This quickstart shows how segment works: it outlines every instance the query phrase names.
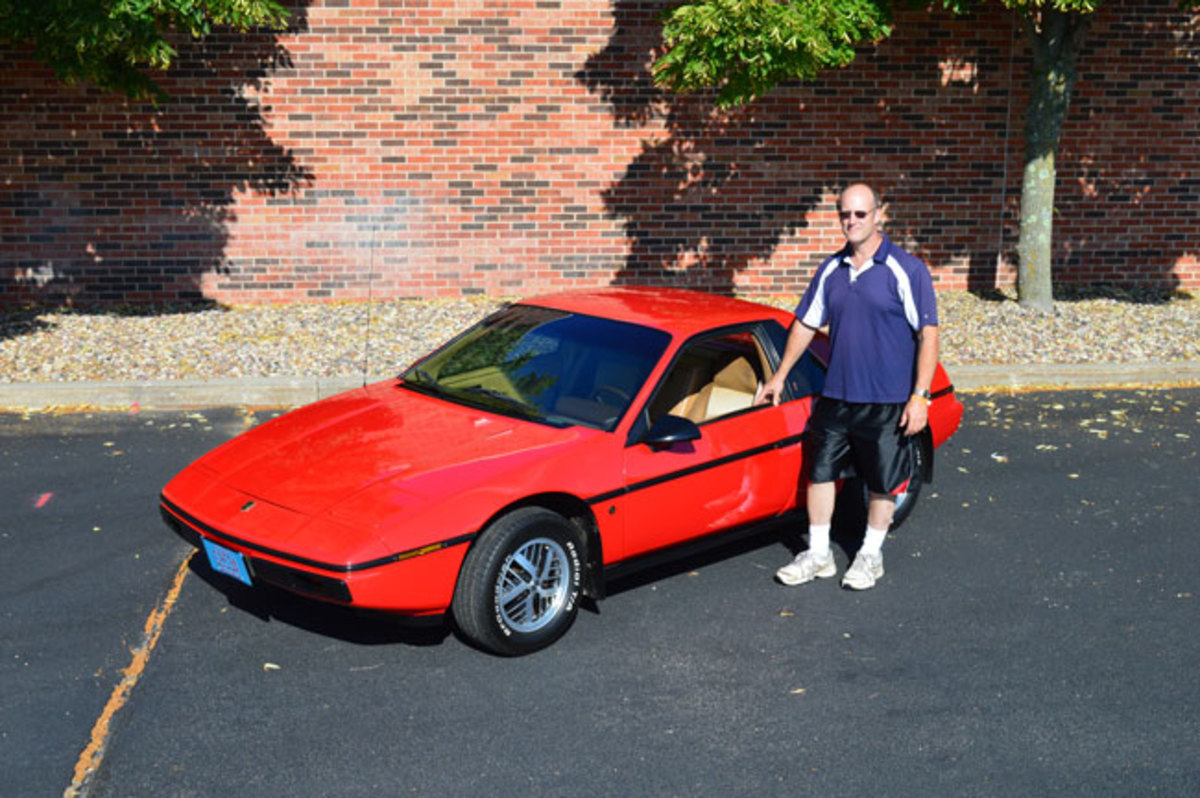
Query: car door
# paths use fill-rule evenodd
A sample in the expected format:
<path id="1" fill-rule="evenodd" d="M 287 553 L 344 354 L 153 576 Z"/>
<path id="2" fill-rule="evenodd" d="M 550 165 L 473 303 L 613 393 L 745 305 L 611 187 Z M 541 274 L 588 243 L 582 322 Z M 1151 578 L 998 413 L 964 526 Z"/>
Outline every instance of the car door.
<path id="1" fill-rule="evenodd" d="M 800 436 L 808 415 L 808 402 L 786 402 L 776 406 L 753 406 L 754 393 L 778 360 L 777 351 L 760 324 L 753 327 L 728 329 L 695 338 L 682 347 L 645 408 L 643 424 L 648 430 L 667 414 L 688 419 L 698 426 L 699 438 L 658 447 L 637 441 L 626 447 L 624 456 L 625 502 L 625 555 L 632 556 L 776 515 L 795 505 L 799 485 Z"/>

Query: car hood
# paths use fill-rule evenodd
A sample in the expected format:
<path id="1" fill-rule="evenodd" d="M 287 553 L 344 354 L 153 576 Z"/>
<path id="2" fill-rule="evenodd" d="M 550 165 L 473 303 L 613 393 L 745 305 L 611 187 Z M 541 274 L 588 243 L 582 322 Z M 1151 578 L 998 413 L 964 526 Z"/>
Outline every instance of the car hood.
<path id="1" fill-rule="evenodd" d="M 228 486 L 248 495 L 307 516 L 317 516 L 366 489 L 383 482 L 415 498 L 427 500 L 463 487 L 473 471 L 488 472 L 487 462 L 566 443 L 581 436 L 578 428 L 562 429 L 506 417 L 417 393 L 392 380 L 340 395 L 291 412 L 231 440 L 197 462 Z"/>

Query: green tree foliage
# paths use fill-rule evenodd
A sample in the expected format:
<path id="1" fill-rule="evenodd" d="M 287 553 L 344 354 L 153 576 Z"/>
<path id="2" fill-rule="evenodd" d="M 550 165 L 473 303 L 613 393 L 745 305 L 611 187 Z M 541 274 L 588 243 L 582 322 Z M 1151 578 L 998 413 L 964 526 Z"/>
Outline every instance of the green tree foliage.
<path id="1" fill-rule="evenodd" d="M 785 80 L 811 80 L 824 68 L 845 66 L 853 60 L 857 44 L 884 39 L 892 33 L 890 0 L 686 0 L 665 15 L 663 36 L 666 52 L 653 67 L 658 86 L 677 92 L 717 88 L 716 105 L 724 107 L 750 102 Z M 1089 18 L 1103 0 L 1000 0 L 1020 20 L 1032 53 L 1030 99 L 1025 118 L 1025 155 L 1020 214 L 1018 285 L 1021 305 L 1045 311 L 1052 310 L 1051 253 L 1055 174 L 1055 156 L 1077 73 L 1077 62 Z M 957 14 L 969 12 L 981 0 L 942 0 L 943 8 Z M 1179 0 L 1181 8 L 1200 9 L 1200 0 Z"/>
<path id="2" fill-rule="evenodd" d="M 663 37 L 668 50 L 655 66 L 656 81 L 675 92 L 720 86 L 716 101 L 722 108 L 751 101 L 784 80 L 814 78 L 821 69 L 847 66 L 855 57 L 854 45 L 890 36 L 890 10 L 886 4 L 868 0 L 800 0 L 792 3 L 775 0 L 698 0 L 680 5 L 666 16 Z"/>
<path id="3" fill-rule="evenodd" d="M 135 99 L 163 99 L 163 92 L 147 72 L 167 70 L 177 54 L 170 41 L 181 34 L 201 39 L 218 26 L 244 32 L 257 28 L 282 29 L 289 13 L 275 0 L 0 0 L 0 43 L 32 45 L 36 58 L 51 67 L 64 83 L 90 82 L 104 89 L 117 91 Z"/>

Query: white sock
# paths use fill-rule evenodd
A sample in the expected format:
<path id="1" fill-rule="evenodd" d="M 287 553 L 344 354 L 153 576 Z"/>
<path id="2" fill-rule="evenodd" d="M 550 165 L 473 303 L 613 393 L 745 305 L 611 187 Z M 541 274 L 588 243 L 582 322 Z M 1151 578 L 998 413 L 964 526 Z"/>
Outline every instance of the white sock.
<path id="1" fill-rule="evenodd" d="M 830 549 L 830 536 L 831 524 L 825 524 L 823 525 L 809 525 L 809 550 L 817 557 L 822 560 L 828 556 Z"/>
<path id="2" fill-rule="evenodd" d="M 886 529 L 876 529 L 868 525 L 864 537 L 864 541 L 859 552 L 875 555 L 881 555 L 881 549 L 887 533 Z"/>

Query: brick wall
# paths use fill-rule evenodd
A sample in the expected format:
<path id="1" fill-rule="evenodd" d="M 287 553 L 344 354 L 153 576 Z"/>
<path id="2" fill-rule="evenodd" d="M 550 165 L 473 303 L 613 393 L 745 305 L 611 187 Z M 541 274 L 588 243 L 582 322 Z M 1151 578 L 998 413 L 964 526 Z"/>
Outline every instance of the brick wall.
<path id="1" fill-rule="evenodd" d="M 173 100 L 157 108 L 82 88 L 61 88 L 20 50 L 0 50 L 0 304 L 193 301 L 246 302 L 472 294 L 515 295 L 616 282 L 669 283 L 753 294 L 795 293 L 823 255 L 841 244 L 831 201 L 845 181 L 866 178 L 886 192 L 891 235 L 926 259 L 943 289 L 1012 284 L 1028 50 L 1010 16 L 998 9 L 959 19 L 903 14 L 891 39 L 861 51 L 854 65 L 811 84 L 787 87 L 736 113 L 713 116 L 703 98 L 678 99 L 654 90 L 648 71 L 666 0 L 316 0 L 294 5 L 293 29 L 282 35 L 227 36 L 181 45 L 182 59 L 163 83 Z M 1055 270 L 1056 280 L 1200 288 L 1200 21 L 1176 10 L 1173 0 L 1117 0 L 1095 16 L 1058 161 Z"/>

